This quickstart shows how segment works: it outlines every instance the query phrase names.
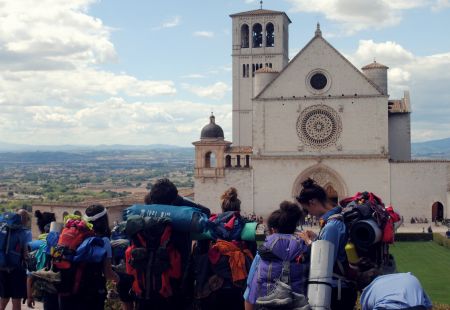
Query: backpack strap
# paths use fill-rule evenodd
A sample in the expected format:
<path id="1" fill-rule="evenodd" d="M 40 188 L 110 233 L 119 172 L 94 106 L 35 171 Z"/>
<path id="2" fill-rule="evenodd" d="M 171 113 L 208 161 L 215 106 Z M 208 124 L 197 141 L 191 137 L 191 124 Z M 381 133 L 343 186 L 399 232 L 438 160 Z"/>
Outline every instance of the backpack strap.
<path id="1" fill-rule="evenodd" d="M 282 267 L 280 281 L 286 284 L 290 285 L 290 266 L 291 262 L 289 261 L 283 261 L 282 263 Z"/>

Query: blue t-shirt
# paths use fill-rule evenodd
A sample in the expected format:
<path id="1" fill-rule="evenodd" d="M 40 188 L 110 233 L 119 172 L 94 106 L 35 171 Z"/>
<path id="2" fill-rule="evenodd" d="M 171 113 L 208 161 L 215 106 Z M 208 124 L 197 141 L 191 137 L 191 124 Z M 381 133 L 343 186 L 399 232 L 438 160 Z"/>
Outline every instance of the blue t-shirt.
<path id="1" fill-rule="evenodd" d="M 348 236 L 345 224 L 342 220 L 336 219 L 328 219 L 333 215 L 340 213 L 342 210 L 342 208 L 338 206 L 329 211 L 322 216 L 321 219 L 326 222 L 325 226 L 321 230 L 318 236 L 318 240 L 326 240 L 330 242 L 334 245 L 335 249 L 334 254 L 334 263 L 338 260 L 344 264 L 347 260 L 345 249 L 345 246 L 348 240 Z"/>
<path id="2" fill-rule="evenodd" d="M 257 295 L 257 282 L 255 276 L 256 271 L 258 267 L 261 257 L 257 254 L 256 254 L 253 261 L 247 277 L 247 286 L 244 295 L 244 300 L 250 303 L 250 304 L 254 304 L 256 303 Z"/>
<path id="3" fill-rule="evenodd" d="M 421 306 L 428 308 L 432 307 L 432 304 L 417 278 L 410 273 L 398 273 L 379 276 L 372 281 L 370 285 L 363 290 L 360 301 L 362 310 L 393 309 L 402 309 L 410 307 Z"/>

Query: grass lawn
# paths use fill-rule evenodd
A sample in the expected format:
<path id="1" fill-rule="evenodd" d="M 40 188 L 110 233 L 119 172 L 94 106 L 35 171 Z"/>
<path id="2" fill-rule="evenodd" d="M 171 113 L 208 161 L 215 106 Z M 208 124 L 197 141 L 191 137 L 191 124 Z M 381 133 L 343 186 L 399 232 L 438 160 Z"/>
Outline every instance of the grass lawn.
<path id="1" fill-rule="evenodd" d="M 412 272 L 420 281 L 433 303 L 437 303 L 450 305 L 450 249 L 441 246 L 434 242 L 431 241 L 427 242 L 398 242 L 390 247 L 390 252 L 394 255 L 397 265 L 398 272 Z"/>

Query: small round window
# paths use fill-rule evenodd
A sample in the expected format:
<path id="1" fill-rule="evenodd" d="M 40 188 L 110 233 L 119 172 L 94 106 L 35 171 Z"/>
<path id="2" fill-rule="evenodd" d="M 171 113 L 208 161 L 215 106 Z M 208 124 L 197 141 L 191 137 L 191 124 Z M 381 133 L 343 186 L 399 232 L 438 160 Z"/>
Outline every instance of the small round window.
<path id="1" fill-rule="evenodd" d="M 326 87 L 327 83 L 327 77 L 322 73 L 318 72 L 313 75 L 312 76 L 310 79 L 310 85 L 316 90 L 322 90 Z"/>

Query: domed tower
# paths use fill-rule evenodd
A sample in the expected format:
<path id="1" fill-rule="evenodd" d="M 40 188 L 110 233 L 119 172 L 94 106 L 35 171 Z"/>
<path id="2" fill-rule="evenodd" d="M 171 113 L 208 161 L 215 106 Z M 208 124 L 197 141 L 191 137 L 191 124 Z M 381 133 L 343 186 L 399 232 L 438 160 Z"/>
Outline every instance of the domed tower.
<path id="1" fill-rule="evenodd" d="M 363 67 L 362 70 L 365 76 L 377 85 L 380 89 L 384 95 L 388 95 L 388 84 L 387 73 L 388 67 L 382 64 L 378 63 L 374 60 L 374 62 L 370 64 Z"/>
<path id="2" fill-rule="evenodd" d="M 201 131 L 200 141 L 193 142 L 195 149 L 195 165 L 194 169 L 195 171 L 194 176 L 197 178 L 213 178 L 224 177 L 225 164 L 224 160 L 225 156 L 225 152 L 232 143 L 224 140 L 224 133 L 222 128 L 215 123 L 215 116 L 211 113 L 210 119 L 210 123 L 204 126 Z"/>

